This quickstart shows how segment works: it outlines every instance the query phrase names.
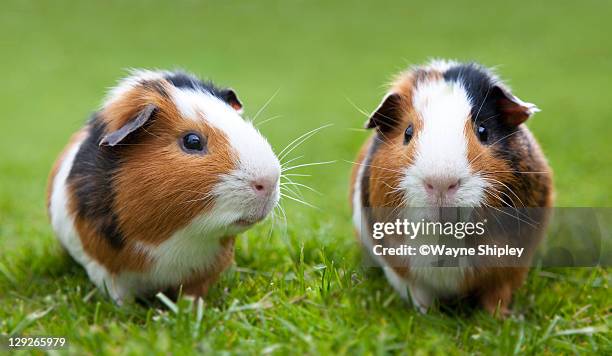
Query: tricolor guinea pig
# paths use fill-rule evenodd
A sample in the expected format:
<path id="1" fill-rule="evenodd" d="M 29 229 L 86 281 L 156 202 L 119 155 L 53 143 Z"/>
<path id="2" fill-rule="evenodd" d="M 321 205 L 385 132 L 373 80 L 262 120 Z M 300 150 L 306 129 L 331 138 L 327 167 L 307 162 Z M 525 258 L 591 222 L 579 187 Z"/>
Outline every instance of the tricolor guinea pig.
<path id="1" fill-rule="evenodd" d="M 535 105 L 520 100 L 489 70 L 478 64 L 436 60 L 423 66 L 413 68 L 399 75 L 377 109 L 366 122 L 366 129 L 376 129 L 362 147 L 352 171 L 351 196 L 354 223 L 360 243 L 371 253 L 372 236 L 364 236 L 363 222 L 369 219 L 368 208 L 388 208 L 400 211 L 418 207 L 437 209 L 444 207 L 551 207 L 553 201 L 552 172 L 538 144 L 524 123 L 538 110 Z M 524 281 L 527 270 L 526 266 L 481 268 L 459 267 L 424 267 L 396 266 L 388 257 L 372 255 L 373 261 L 382 266 L 389 282 L 404 299 L 410 298 L 419 311 L 425 312 L 434 300 L 458 298 L 468 296 L 478 301 L 483 308 L 492 313 L 507 313 L 513 292 Z"/>
<path id="2" fill-rule="evenodd" d="M 159 291 L 181 291 L 186 295 L 203 296 L 221 273 L 233 260 L 234 237 L 265 218 L 277 204 L 279 197 L 280 164 L 267 140 L 250 123 L 241 117 L 242 105 L 233 90 L 220 88 L 184 72 L 137 70 L 120 82 L 108 95 L 100 110 L 93 114 L 84 127 L 73 136 L 51 171 L 48 187 L 48 210 L 54 231 L 69 254 L 85 268 L 89 277 L 99 289 L 107 292 L 118 305 L 137 297 L 147 297 Z"/>

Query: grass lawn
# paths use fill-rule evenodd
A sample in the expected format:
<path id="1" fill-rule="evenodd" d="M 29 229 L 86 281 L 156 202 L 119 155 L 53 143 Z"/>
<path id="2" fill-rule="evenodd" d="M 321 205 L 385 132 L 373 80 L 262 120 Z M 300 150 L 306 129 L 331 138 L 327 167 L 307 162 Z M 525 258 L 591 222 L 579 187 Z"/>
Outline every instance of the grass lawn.
<path id="1" fill-rule="evenodd" d="M 362 268 L 352 229 L 347 194 L 350 163 L 367 133 L 358 130 L 366 119 L 358 110 L 372 111 L 385 91 L 384 85 L 398 70 L 434 57 L 476 60 L 498 68 L 520 98 L 536 103 L 543 110 L 528 122 L 554 167 L 558 206 L 612 206 L 612 176 L 610 76 L 612 70 L 611 3 L 597 0 L 576 2 L 531 1 L 496 4 L 481 0 L 465 4 L 433 4 L 429 1 L 355 3 L 347 1 L 220 1 L 208 4 L 185 1 L 167 3 L 106 1 L 7 1 L 0 12 L 0 66 L 3 70 L 0 103 L 0 334 L 67 335 L 72 353 L 80 353 L 231 351 L 245 353 L 438 353 L 612 353 L 610 269 L 533 269 L 525 286 L 514 296 L 513 316 L 501 322 L 480 311 L 472 312 L 437 307 L 422 316 L 397 297 L 378 270 Z M 289 201 L 282 202 L 288 216 L 286 230 L 278 222 L 270 235 L 270 224 L 262 224 L 238 238 L 235 265 L 212 290 L 199 314 L 190 310 L 188 301 L 180 301 L 178 310 L 134 305 L 119 309 L 96 291 L 81 268 L 62 252 L 47 221 L 44 202 L 46 177 L 58 152 L 127 67 L 184 68 L 236 89 L 252 118 L 271 96 L 277 94 L 257 120 L 281 116 L 260 126 L 277 152 L 299 134 L 328 123 L 334 123 L 291 154 L 302 162 L 337 160 L 333 165 L 306 167 L 299 172 L 313 175 L 300 179 L 323 194 L 303 193 L 320 211 Z"/>

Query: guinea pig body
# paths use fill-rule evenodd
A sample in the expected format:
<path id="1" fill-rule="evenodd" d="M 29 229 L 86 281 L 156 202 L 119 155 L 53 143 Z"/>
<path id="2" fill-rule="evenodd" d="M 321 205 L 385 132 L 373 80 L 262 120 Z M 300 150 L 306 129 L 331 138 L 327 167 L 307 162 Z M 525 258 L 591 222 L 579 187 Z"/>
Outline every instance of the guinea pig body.
<path id="1" fill-rule="evenodd" d="M 465 64 L 449 61 L 434 61 L 427 65 L 414 68 L 399 75 L 386 96 L 367 122 L 365 127 L 377 129 L 363 146 L 353 168 L 351 188 L 351 199 L 355 229 L 360 241 L 376 263 L 383 267 L 387 279 L 402 297 L 412 299 L 414 305 L 423 312 L 437 299 L 474 296 L 486 310 L 492 313 L 498 310 L 506 314 L 514 290 L 522 284 L 527 272 L 527 267 L 427 267 L 395 264 L 387 257 L 372 254 L 373 236 L 364 236 L 363 224 L 372 219 L 368 214 L 368 208 L 409 209 L 413 207 L 431 208 L 452 207 L 551 207 L 553 201 L 552 172 L 536 141 L 523 122 L 538 111 L 534 104 L 525 103 L 510 93 L 509 89 L 494 75 L 482 66 L 473 63 Z"/>
<path id="2" fill-rule="evenodd" d="M 102 107 L 72 139 L 58 159 L 50 175 L 48 187 L 48 212 L 56 235 L 70 255 L 85 268 L 91 280 L 120 304 L 133 298 L 150 296 L 158 291 L 177 292 L 181 285 L 183 293 L 201 297 L 233 259 L 234 236 L 265 218 L 278 202 L 280 165 L 269 144 L 250 123 L 240 118 L 241 104 L 232 89 L 219 89 L 186 73 L 158 71 L 135 71 L 112 90 Z"/>

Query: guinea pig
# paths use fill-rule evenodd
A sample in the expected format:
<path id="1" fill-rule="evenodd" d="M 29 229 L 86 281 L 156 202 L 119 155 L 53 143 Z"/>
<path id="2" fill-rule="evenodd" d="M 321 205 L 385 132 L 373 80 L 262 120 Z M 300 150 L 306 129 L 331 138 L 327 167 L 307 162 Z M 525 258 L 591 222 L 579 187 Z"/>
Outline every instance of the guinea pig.
<path id="1" fill-rule="evenodd" d="M 373 256 L 371 247 L 374 240 L 362 227 L 364 222 L 371 223 L 368 208 L 390 208 L 402 211 L 417 207 L 436 209 L 443 207 L 503 207 L 507 208 L 540 207 L 551 207 L 553 203 L 552 172 L 538 144 L 524 123 L 539 109 L 533 104 L 524 102 L 517 97 L 489 70 L 479 64 L 435 60 L 425 65 L 415 67 L 398 75 L 380 104 L 366 122 L 366 129 L 376 129 L 362 147 L 352 170 L 351 185 L 351 203 L 356 234 L 365 250 L 369 251 L 374 262 L 382 267 L 389 282 L 404 299 L 410 298 L 417 309 L 425 313 L 435 300 L 461 299 L 469 297 L 490 313 L 507 314 L 513 292 L 525 281 L 527 266 L 478 268 L 470 266 L 458 267 L 410 267 L 410 256 L 406 265 L 398 266 L 387 256 Z"/>
<path id="2" fill-rule="evenodd" d="M 74 134 L 50 173 L 48 184 L 48 211 L 53 229 L 63 246 L 75 260 L 83 266 L 92 282 L 119 305 L 137 298 L 147 298 L 161 290 L 197 297 L 205 296 L 209 287 L 232 262 L 235 235 L 244 231 L 265 218 L 278 203 L 280 164 L 270 145 L 251 123 L 241 117 L 242 105 L 233 89 L 223 89 L 183 72 L 135 70 L 110 91 L 101 108 L 94 113 L 82 129 Z"/>

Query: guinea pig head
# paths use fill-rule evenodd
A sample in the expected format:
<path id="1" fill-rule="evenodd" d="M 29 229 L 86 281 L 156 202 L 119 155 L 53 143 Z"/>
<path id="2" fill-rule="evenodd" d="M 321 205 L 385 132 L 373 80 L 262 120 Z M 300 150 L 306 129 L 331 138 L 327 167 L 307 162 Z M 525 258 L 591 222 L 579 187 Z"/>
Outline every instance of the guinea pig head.
<path id="1" fill-rule="evenodd" d="M 100 113 L 103 135 L 100 141 L 100 149 L 115 155 L 120 163 L 113 176 L 114 207 L 122 233 L 127 237 L 153 242 L 165 239 L 178 230 L 194 222 L 202 232 L 213 231 L 231 234 L 242 231 L 266 217 L 278 202 L 279 190 L 280 164 L 266 139 L 247 121 L 240 116 L 242 105 L 233 90 L 218 88 L 191 75 L 180 72 L 136 71 L 112 90 Z"/>
<path id="2" fill-rule="evenodd" d="M 539 110 L 532 104 L 523 102 L 512 94 L 491 72 L 476 64 L 461 64 L 453 62 L 435 61 L 426 66 L 417 68 L 401 74 L 394 83 L 388 93 L 366 123 L 366 127 L 377 129 L 372 147 L 371 176 L 372 182 L 383 181 L 387 184 L 372 184 L 372 206 L 396 206 L 400 204 L 416 207 L 472 207 L 484 205 L 502 206 L 517 202 L 506 189 L 514 184 L 517 165 L 524 153 L 520 148 L 521 124 Z"/>

